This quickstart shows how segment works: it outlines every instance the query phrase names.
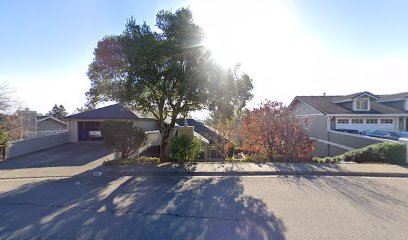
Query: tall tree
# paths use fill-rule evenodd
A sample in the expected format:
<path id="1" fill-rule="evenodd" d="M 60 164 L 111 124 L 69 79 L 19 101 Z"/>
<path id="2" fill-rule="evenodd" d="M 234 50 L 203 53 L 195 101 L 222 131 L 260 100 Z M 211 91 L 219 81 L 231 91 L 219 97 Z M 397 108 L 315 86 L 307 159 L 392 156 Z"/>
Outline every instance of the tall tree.
<path id="1" fill-rule="evenodd" d="M 18 108 L 18 102 L 13 99 L 11 95 L 13 91 L 9 87 L 6 83 L 0 83 L 0 132 L 3 132 L 3 142 L 5 137 L 11 141 L 18 140 L 24 137 L 28 131 L 28 127 L 26 123 L 26 118 L 17 112 L 11 114 L 11 110 Z"/>
<path id="2" fill-rule="evenodd" d="M 242 115 L 242 111 L 246 105 L 248 101 L 252 100 L 253 96 L 251 92 L 253 88 L 252 80 L 247 73 L 242 73 L 240 69 L 240 65 L 237 65 L 233 68 L 224 69 L 218 65 L 214 67 L 215 74 L 221 77 L 210 83 L 210 92 L 212 97 L 209 104 L 210 116 L 207 122 L 211 125 L 216 125 L 219 123 L 224 124 Z"/>
<path id="3" fill-rule="evenodd" d="M 60 118 L 59 119 L 66 117 L 64 116 L 67 116 L 67 112 L 64 106 L 63 105 L 59 105 L 59 107 L 56 103 L 50 111 L 49 111 L 48 115 L 50 115 L 56 118 Z"/>
<path id="4" fill-rule="evenodd" d="M 192 111 L 201 109 L 207 106 L 209 93 L 208 84 L 215 77 L 212 72 L 213 66 L 209 53 L 201 44 L 203 37 L 203 32 L 193 21 L 191 10 L 182 8 L 174 12 L 160 11 L 156 16 L 156 26 L 160 31 L 153 31 L 146 23 L 138 24 L 132 19 L 128 20 L 125 30 L 121 35 L 106 37 L 100 41 L 94 53 L 95 57 L 89 67 L 88 76 L 91 81 L 91 88 L 87 94 L 89 103 L 111 100 L 118 101 L 127 106 L 153 116 L 159 122 L 161 137 L 161 149 L 160 158 L 162 162 L 167 160 L 168 146 L 176 120 L 179 115 L 185 115 Z"/>
<path id="5" fill-rule="evenodd" d="M 252 80 L 249 75 L 240 71 L 240 65 L 236 65 L 234 68 L 224 69 L 216 65 L 214 71 L 218 72 L 220 78 L 210 84 L 210 91 L 212 98 L 210 98 L 209 110 L 210 110 L 209 118 L 206 119 L 205 123 L 213 128 L 222 136 L 222 140 L 217 147 L 218 152 L 225 158 L 231 147 L 236 146 L 240 146 L 242 142 L 240 131 L 244 114 L 243 110 L 248 102 L 253 98 L 252 89 L 253 89 Z"/>
<path id="6" fill-rule="evenodd" d="M 11 91 L 7 84 L 5 83 L 0 83 L 0 113 L 2 112 L 6 112 L 11 107 L 12 103 L 11 95 Z"/>

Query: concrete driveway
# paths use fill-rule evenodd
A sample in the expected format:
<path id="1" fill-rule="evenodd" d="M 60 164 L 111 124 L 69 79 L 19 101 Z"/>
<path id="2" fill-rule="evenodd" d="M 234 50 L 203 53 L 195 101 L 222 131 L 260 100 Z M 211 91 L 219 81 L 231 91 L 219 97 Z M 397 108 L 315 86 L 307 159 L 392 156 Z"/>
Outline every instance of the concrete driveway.
<path id="1" fill-rule="evenodd" d="M 103 143 L 69 143 L 63 145 L 13 158 L 0 161 L 0 178 L 17 177 L 27 177 L 56 176 L 71 176 L 100 166 L 105 159 L 112 158 L 112 152 L 103 145 Z"/>

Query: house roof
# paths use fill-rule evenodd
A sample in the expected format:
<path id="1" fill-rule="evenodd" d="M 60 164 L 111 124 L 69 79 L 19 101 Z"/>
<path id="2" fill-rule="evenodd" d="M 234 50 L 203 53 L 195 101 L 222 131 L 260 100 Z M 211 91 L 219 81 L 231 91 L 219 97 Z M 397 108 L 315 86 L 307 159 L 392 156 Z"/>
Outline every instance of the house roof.
<path id="1" fill-rule="evenodd" d="M 408 92 L 400 92 L 402 93 L 391 94 L 383 95 L 379 95 L 380 99 L 380 103 L 382 101 L 399 100 L 403 99 L 408 98 Z"/>
<path id="2" fill-rule="evenodd" d="M 39 120 L 50 117 L 52 116 L 46 115 L 40 115 L 42 116 L 37 115 L 37 120 Z"/>
<path id="3" fill-rule="evenodd" d="M 80 113 L 67 116 L 65 119 L 127 119 L 131 120 L 143 118 L 152 118 L 150 117 L 146 117 L 142 114 L 135 111 L 132 111 L 125 108 L 120 104 L 118 103 L 119 104 L 115 104 L 108 106 L 92 110 Z"/>
<path id="4" fill-rule="evenodd" d="M 59 123 L 65 125 L 66 125 L 68 124 L 64 122 L 59 119 L 52 116 L 40 116 L 42 117 L 37 117 L 37 123 L 39 122 L 48 121 L 46 120 L 51 120 Z"/>
<path id="5" fill-rule="evenodd" d="M 371 101 L 370 106 L 370 111 L 353 111 L 351 105 L 344 104 L 338 103 L 334 103 L 332 99 L 339 99 L 340 96 L 298 96 L 294 99 L 297 99 L 311 106 L 317 110 L 325 114 L 408 114 L 408 111 L 402 110 L 387 106 L 387 105 L 373 101 Z M 361 93 L 357 95 L 358 97 Z"/>
<path id="6" fill-rule="evenodd" d="M 214 130 L 202 123 L 193 119 L 177 119 L 176 122 L 179 126 L 184 126 L 185 121 L 187 121 L 187 125 L 189 126 L 193 126 L 194 127 L 194 131 L 196 132 L 208 140 L 210 144 L 217 143 L 221 142 L 223 138 L 221 138 L 223 137 Z"/>
<path id="7" fill-rule="evenodd" d="M 335 103 L 343 102 L 346 101 L 350 101 L 357 97 L 364 95 L 367 95 L 373 98 L 378 99 L 380 98 L 378 96 L 371 93 L 367 91 L 363 91 L 365 92 L 360 92 L 347 95 L 341 96 L 335 96 L 332 98 L 332 102 Z"/>

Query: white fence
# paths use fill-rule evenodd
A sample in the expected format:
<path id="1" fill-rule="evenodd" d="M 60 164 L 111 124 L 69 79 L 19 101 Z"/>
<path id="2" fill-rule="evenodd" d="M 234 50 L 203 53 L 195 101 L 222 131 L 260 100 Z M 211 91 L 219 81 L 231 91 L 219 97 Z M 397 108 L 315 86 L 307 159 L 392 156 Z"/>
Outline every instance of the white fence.
<path id="1" fill-rule="evenodd" d="M 63 133 L 68 133 L 68 130 L 51 130 L 49 131 L 43 131 L 29 132 L 25 134 L 24 139 L 27 139 L 38 138 L 53 135 Z"/>

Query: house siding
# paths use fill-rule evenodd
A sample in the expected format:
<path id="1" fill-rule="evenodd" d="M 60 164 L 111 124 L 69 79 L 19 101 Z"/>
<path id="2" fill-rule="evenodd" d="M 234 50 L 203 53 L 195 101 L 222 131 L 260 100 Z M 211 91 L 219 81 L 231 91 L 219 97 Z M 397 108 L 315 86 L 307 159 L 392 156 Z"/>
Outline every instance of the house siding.
<path id="1" fill-rule="evenodd" d="M 309 105 L 302 102 L 298 100 L 294 106 L 292 111 L 293 111 L 295 115 L 305 115 L 318 114 L 322 114 L 321 112 Z"/>
<path id="2" fill-rule="evenodd" d="M 310 119 L 310 128 L 305 130 L 309 133 L 309 135 L 310 137 L 315 138 L 326 140 L 328 139 L 327 128 L 328 121 L 327 120 L 327 116 L 325 115 L 314 115 L 309 117 Z"/>
<path id="3" fill-rule="evenodd" d="M 300 101 L 296 101 L 298 102 L 294 105 L 292 112 L 293 111 L 295 115 L 301 119 L 306 118 L 310 119 L 310 127 L 305 129 L 307 133 L 308 133 L 310 137 L 315 138 L 327 140 L 327 128 L 328 120 L 327 115 L 322 114 L 322 113 L 309 105 L 304 103 Z"/>
<path id="4" fill-rule="evenodd" d="M 76 119 L 74 120 L 68 120 L 69 130 L 69 141 L 72 142 L 78 142 L 78 122 L 102 122 L 106 120 L 104 119 L 86 119 L 84 120 L 80 119 Z M 159 129 L 159 125 L 156 120 L 150 119 L 139 119 L 135 120 L 130 120 L 136 122 L 134 123 L 144 131 L 154 131 Z M 122 120 L 118 119 L 117 121 L 131 121 L 129 120 L 124 119 Z"/>
<path id="5" fill-rule="evenodd" d="M 78 121 L 76 120 L 70 120 L 68 121 L 69 135 L 69 142 L 78 142 Z"/>
<path id="6" fill-rule="evenodd" d="M 53 120 L 45 120 L 43 121 L 37 122 L 37 131 L 45 131 L 62 130 L 67 130 L 67 125 L 57 122 Z"/>
<path id="7" fill-rule="evenodd" d="M 136 119 L 138 120 L 134 120 L 137 126 L 144 130 L 145 131 L 152 131 L 159 130 L 159 125 L 157 121 L 156 120 L 148 119 Z"/>

